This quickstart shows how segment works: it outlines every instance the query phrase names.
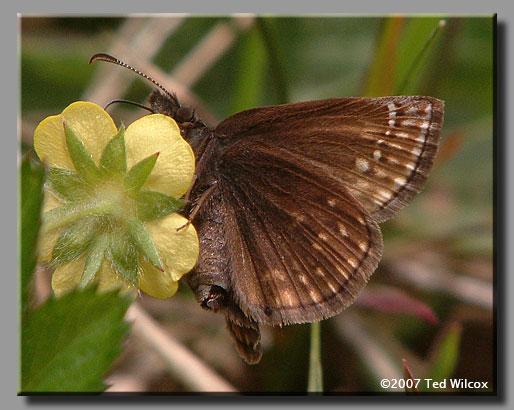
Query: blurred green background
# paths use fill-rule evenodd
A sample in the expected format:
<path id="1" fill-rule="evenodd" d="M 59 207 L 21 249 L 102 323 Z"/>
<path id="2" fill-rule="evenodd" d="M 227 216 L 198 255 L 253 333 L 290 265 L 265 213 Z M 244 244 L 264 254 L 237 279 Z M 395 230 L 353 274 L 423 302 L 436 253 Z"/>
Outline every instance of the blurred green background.
<path id="1" fill-rule="evenodd" d="M 101 62 L 88 66 L 89 57 L 98 52 L 109 52 L 146 72 L 178 93 L 180 99 L 198 108 L 199 115 L 211 125 L 240 110 L 263 105 L 344 96 L 429 95 L 446 101 L 441 150 L 425 190 L 393 220 L 383 224 L 384 258 L 358 302 L 338 316 L 322 323 L 322 348 L 325 392 L 382 392 L 377 380 L 402 376 L 402 359 L 407 359 L 414 377 L 464 378 L 489 382 L 489 392 L 495 388 L 495 334 L 493 296 L 493 62 L 495 19 L 491 16 L 463 17 L 441 16 L 349 17 L 268 17 L 263 19 L 252 16 L 202 17 L 168 17 L 90 18 L 22 17 L 20 27 L 21 63 L 21 150 L 30 150 L 34 127 L 46 116 L 59 113 L 74 100 L 87 99 L 102 105 L 117 97 L 144 103 L 151 90 L 148 84 L 126 70 Z M 252 392 L 305 392 L 307 381 L 309 326 L 305 325 L 263 330 L 264 357 L 259 365 L 248 367 L 237 356 L 226 333 L 223 318 L 201 310 L 185 285 L 176 297 L 164 302 L 142 297 L 142 304 L 162 325 L 240 390 Z M 144 391 L 181 391 L 188 388 L 174 381 L 152 352 L 148 352 L 140 342 L 130 337 L 123 353 L 108 377 L 139 377 Z M 127 123 L 146 112 L 117 104 L 110 111 L 115 121 Z M 441 18 L 447 23 L 437 31 Z"/>

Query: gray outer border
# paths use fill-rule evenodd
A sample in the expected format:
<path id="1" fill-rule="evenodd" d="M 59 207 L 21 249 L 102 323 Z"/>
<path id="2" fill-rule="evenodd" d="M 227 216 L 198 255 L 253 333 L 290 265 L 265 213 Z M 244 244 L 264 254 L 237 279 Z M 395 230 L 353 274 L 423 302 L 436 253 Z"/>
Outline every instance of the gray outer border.
<path id="1" fill-rule="evenodd" d="M 3 227 L 2 260 L 7 262 L 4 266 L 4 290 L 1 301 L 2 322 L 4 326 L 2 369 L 3 404 L 10 409 L 26 408 L 30 406 L 45 408 L 80 406 L 97 410 L 114 406 L 119 407 L 142 408 L 152 404 L 166 406 L 202 406 L 216 407 L 231 404 L 253 407 L 268 406 L 323 406 L 334 407 L 361 404 L 368 406 L 390 407 L 405 403 L 410 406 L 417 403 L 434 408 L 444 406 L 455 408 L 467 406 L 492 404 L 490 399 L 483 397 L 469 397 L 470 400 L 455 400 L 451 398 L 423 397 L 414 401 L 383 397 L 352 397 L 314 401 L 307 397 L 266 399 L 249 397 L 218 400 L 208 397 L 174 397 L 170 399 L 155 397 L 134 397 L 127 400 L 114 400 L 91 397 L 80 401 L 75 397 L 62 400 L 35 400 L 16 396 L 18 389 L 18 323 L 13 307 L 17 305 L 17 281 L 15 273 L 17 269 L 17 242 L 11 239 L 17 237 L 16 218 L 16 202 L 10 198 L 16 198 L 17 180 L 14 176 L 13 158 L 17 149 L 17 142 L 11 135 L 17 135 L 17 123 L 12 119 L 17 118 L 19 103 L 19 75 L 17 42 L 18 22 L 16 13 L 31 14 L 109 14 L 178 12 L 204 14 L 225 14 L 233 12 L 249 12 L 281 14 L 311 14 L 324 15 L 332 13 L 358 14 L 409 13 L 489 14 L 498 12 L 498 22 L 500 26 L 498 42 L 498 117 L 497 129 L 505 143 L 497 144 L 496 190 L 497 194 L 497 230 L 496 235 L 497 269 L 505 271 L 505 285 L 500 286 L 498 311 L 499 345 L 499 362 L 504 364 L 499 368 L 498 380 L 502 395 L 495 403 L 504 407 L 512 404 L 510 372 L 514 369 L 513 357 L 508 348 L 514 344 L 512 321 L 506 320 L 514 314 L 508 295 L 514 294 L 513 281 L 509 276 L 514 270 L 510 239 L 513 231 L 513 223 L 506 210 L 514 209 L 511 180 L 514 161 L 506 160 L 514 157 L 514 146 L 509 140 L 511 117 L 508 103 L 513 95 L 513 87 L 507 76 L 512 69 L 512 32 L 509 27 L 513 17 L 513 3 L 506 0 L 490 0 L 486 2 L 468 2 L 441 0 L 432 0 L 428 3 L 405 0 L 342 2 L 319 0 L 315 2 L 298 2 L 290 3 L 265 0 L 246 2 L 239 0 L 216 0 L 207 4 L 201 1 L 174 2 L 170 0 L 161 0 L 153 2 L 130 1 L 114 4 L 96 0 L 73 3 L 68 1 L 54 0 L 35 2 L 23 0 L 2 5 L 2 48 L 9 71 L 2 73 L 7 92 L 3 94 L 4 108 L 2 116 L 9 128 L 4 133 L 9 149 L 1 149 L 3 183 L 8 185 L 10 194 L 2 201 L 4 217 Z M 503 260 L 501 252 L 507 254 Z"/>

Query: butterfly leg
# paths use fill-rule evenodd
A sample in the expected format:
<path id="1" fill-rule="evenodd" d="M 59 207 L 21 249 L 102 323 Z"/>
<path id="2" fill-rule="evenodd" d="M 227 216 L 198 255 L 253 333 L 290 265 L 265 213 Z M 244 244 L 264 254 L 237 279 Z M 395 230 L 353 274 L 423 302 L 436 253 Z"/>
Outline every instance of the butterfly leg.
<path id="1" fill-rule="evenodd" d="M 202 193 L 200 197 L 193 207 L 189 215 L 188 221 L 183 225 L 177 228 L 176 227 L 176 231 L 179 231 L 191 224 L 196 215 L 200 209 L 201 207 L 210 196 L 214 190 L 217 186 L 217 181 L 215 181 L 206 191 Z"/>

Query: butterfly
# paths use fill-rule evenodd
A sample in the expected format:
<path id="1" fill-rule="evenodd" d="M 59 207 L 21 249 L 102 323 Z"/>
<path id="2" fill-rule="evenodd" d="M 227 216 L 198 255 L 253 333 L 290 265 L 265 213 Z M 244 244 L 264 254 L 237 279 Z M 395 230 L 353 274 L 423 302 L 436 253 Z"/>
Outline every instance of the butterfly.
<path id="1" fill-rule="evenodd" d="M 145 74 L 107 54 L 95 54 L 90 61 L 104 60 L 128 68 L 154 83 L 158 88 L 149 96 L 150 111 L 170 116 L 178 123 L 183 137 L 189 142 L 196 156 L 196 170 L 191 189 L 187 195 L 188 203 L 181 211 L 196 227 L 200 240 L 200 255 L 194 270 L 187 275 L 187 281 L 202 308 L 224 314 L 228 329 L 242 358 L 250 364 L 259 362 L 262 355 L 259 324 L 278 326 L 319 321 L 336 315 L 351 304 L 366 284 L 381 259 L 383 246 L 379 224 L 389 219 L 410 202 L 424 186 L 437 153 L 444 112 L 444 101 L 424 96 L 402 96 L 371 98 L 335 98 L 248 109 L 231 116 L 213 128 L 207 127 L 190 108 L 180 104 L 177 97 Z"/>

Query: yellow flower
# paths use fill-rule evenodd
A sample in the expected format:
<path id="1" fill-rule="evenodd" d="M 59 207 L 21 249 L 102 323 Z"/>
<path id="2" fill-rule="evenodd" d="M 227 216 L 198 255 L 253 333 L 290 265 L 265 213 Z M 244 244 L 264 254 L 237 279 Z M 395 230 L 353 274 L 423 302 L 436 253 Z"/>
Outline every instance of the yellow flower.
<path id="1" fill-rule="evenodd" d="M 48 117 L 39 124 L 34 133 L 34 147 L 41 160 L 50 167 L 46 187 L 43 224 L 39 247 L 39 259 L 56 267 L 52 280 L 53 291 L 58 295 L 78 285 L 84 285 L 97 280 L 100 289 L 108 289 L 117 286 L 134 290 L 138 288 L 156 298 L 168 298 L 176 292 L 179 279 L 193 268 L 198 257 L 199 244 L 195 228 L 185 218 L 175 212 L 185 203 L 180 199 L 188 190 L 194 174 L 195 160 L 191 148 L 181 136 L 177 124 L 169 117 L 159 114 L 146 116 L 132 123 L 126 130 L 122 127 L 118 130 L 110 116 L 100 106 L 87 102 L 76 102 L 67 107 L 60 115 Z"/>

